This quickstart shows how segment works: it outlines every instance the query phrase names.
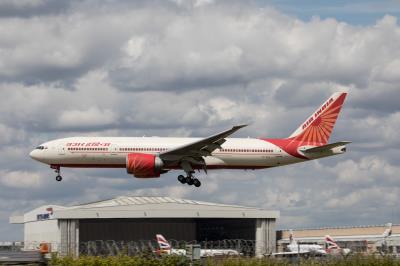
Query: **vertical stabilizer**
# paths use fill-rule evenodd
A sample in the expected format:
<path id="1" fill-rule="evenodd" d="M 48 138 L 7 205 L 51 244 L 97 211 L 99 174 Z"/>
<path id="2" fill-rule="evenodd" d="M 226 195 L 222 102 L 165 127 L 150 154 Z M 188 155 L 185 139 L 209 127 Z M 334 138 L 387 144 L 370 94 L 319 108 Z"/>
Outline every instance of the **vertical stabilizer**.
<path id="1" fill-rule="evenodd" d="M 392 223 L 389 223 L 385 226 L 387 226 L 387 228 L 382 235 L 383 238 L 387 238 L 387 237 L 391 236 L 392 232 Z"/>
<path id="2" fill-rule="evenodd" d="M 307 145 L 319 146 L 327 144 L 339 114 L 342 106 L 347 95 L 347 93 L 343 92 L 337 92 L 332 95 L 308 118 L 290 135 L 289 139 L 290 139 L 299 143 L 303 143 Z"/>
<path id="3" fill-rule="evenodd" d="M 171 245 L 168 242 L 164 237 L 164 236 L 160 234 L 156 234 L 157 243 L 158 243 L 160 250 L 169 250 L 171 249 Z"/>
<path id="4" fill-rule="evenodd" d="M 292 245 L 297 245 L 297 243 L 295 239 L 294 238 L 293 230 L 291 228 L 289 231 L 289 244 Z"/>
<path id="5" fill-rule="evenodd" d="M 327 235 L 325 237 L 325 242 L 327 249 L 327 250 L 336 249 L 340 249 L 340 247 L 338 245 L 331 236 Z"/>

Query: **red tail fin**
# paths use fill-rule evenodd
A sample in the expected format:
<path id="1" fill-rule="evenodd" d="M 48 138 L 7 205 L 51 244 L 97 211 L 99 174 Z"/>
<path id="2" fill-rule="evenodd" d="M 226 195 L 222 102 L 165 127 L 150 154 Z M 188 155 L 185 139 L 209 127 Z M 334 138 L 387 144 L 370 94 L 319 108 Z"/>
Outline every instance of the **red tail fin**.
<path id="1" fill-rule="evenodd" d="M 263 139 L 278 146 L 288 153 L 299 158 L 306 159 L 308 158 L 298 152 L 298 148 L 302 146 L 321 146 L 327 144 L 347 94 L 343 92 L 342 93 L 338 92 L 329 97 L 327 101 L 326 101 L 295 131 L 286 139 Z"/>
<path id="2" fill-rule="evenodd" d="M 304 145 L 319 146 L 327 144 L 330 136 L 339 114 L 342 106 L 347 95 L 347 93 L 341 92 L 343 93 L 338 92 L 329 97 L 330 98 L 326 101 L 294 132 L 293 132 L 289 138 L 296 142 L 300 145 Z"/>

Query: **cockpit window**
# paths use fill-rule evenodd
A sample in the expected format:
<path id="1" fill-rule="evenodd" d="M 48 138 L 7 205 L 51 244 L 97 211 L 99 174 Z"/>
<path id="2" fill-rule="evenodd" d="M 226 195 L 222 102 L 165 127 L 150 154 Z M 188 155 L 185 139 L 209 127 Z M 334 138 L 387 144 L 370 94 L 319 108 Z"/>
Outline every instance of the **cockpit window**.
<path id="1" fill-rule="evenodd" d="M 46 147 L 42 146 L 39 146 L 35 148 L 38 149 L 42 150 Z"/>

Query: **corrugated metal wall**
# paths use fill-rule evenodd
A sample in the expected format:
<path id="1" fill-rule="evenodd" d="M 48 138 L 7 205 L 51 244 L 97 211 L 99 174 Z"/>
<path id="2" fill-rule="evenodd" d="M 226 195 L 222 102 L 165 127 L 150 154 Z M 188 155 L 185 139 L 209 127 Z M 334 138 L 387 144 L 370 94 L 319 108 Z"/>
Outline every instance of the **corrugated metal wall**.
<path id="1" fill-rule="evenodd" d="M 276 240 L 275 223 L 275 219 L 257 219 L 256 224 L 256 246 L 255 255 L 259 257 L 263 256 L 265 254 L 269 254 L 276 251 Z"/>
<path id="2" fill-rule="evenodd" d="M 69 255 L 70 256 L 74 256 L 78 255 L 79 231 L 79 220 L 59 220 L 60 233 L 61 237 L 60 236 L 61 241 L 59 251 L 60 249 L 60 255 L 63 256 Z"/>

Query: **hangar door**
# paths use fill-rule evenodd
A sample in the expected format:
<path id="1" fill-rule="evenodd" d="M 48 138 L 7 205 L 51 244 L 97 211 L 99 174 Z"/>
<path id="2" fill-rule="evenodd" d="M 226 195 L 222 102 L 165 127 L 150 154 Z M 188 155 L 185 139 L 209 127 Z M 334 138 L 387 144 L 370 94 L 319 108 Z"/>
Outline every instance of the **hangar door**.
<path id="1" fill-rule="evenodd" d="M 193 219 L 155 219 L 149 218 L 147 219 L 90 219 L 80 220 L 79 229 L 79 241 L 84 242 L 98 240 L 130 241 L 147 240 L 154 240 L 156 234 L 163 234 L 167 239 L 171 239 L 189 241 L 196 239 L 196 225 Z"/>
<path id="2" fill-rule="evenodd" d="M 196 219 L 197 231 L 197 236 L 196 240 L 201 241 L 212 241 L 230 239 L 255 240 L 256 224 L 256 219 L 246 218 L 234 219 L 236 218 L 213 218 L 209 219 Z"/>

